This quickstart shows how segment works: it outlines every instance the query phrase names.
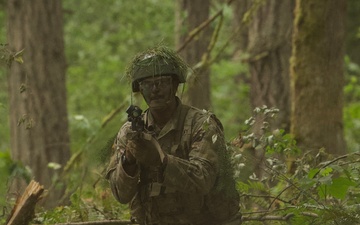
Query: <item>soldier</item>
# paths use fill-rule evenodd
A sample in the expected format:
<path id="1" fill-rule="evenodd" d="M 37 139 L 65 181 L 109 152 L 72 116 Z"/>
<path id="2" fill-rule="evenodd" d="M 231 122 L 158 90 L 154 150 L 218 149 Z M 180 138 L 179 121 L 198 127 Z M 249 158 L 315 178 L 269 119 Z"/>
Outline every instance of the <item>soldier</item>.
<path id="1" fill-rule="evenodd" d="M 109 181 L 114 197 L 122 204 L 130 203 L 131 215 L 139 224 L 168 225 L 210 225 L 227 224 L 239 217 L 239 197 L 235 187 L 229 156 L 225 143 L 222 124 L 212 113 L 182 104 L 176 94 L 179 84 L 185 82 L 188 68 L 184 62 L 177 54 L 165 47 L 157 47 L 139 54 L 133 60 L 128 68 L 127 73 L 132 81 L 132 91 L 141 93 L 148 106 L 147 110 L 141 115 L 140 129 L 134 128 L 134 123 L 127 122 L 121 127 L 113 146 L 113 154 L 111 158 L 106 176 Z"/>

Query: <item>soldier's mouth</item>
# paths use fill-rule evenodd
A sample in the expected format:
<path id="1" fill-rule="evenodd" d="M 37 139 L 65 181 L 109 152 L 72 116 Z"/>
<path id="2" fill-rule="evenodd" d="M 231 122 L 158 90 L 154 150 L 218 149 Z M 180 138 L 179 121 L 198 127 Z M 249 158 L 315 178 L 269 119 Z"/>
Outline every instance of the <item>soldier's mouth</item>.
<path id="1" fill-rule="evenodd" d="M 163 98 L 163 96 L 153 96 L 152 95 L 151 100 L 162 100 Z"/>

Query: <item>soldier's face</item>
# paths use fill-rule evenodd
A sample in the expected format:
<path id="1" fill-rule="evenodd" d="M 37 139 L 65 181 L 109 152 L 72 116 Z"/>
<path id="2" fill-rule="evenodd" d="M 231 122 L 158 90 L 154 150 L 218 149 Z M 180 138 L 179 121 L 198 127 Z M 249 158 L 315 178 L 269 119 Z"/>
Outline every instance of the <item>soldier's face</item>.
<path id="1" fill-rule="evenodd" d="M 167 108 L 168 104 L 174 100 L 175 98 L 175 93 L 174 89 L 175 89 L 174 83 L 171 76 L 158 76 L 154 77 L 148 78 L 139 83 L 140 85 L 140 91 L 149 107 L 154 109 Z"/>

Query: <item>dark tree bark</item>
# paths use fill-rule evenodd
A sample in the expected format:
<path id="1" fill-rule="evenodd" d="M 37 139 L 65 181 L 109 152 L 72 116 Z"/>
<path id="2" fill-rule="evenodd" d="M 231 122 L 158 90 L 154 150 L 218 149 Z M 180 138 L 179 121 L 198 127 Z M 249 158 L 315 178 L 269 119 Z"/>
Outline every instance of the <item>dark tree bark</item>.
<path id="1" fill-rule="evenodd" d="M 349 54 L 350 59 L 357 64 L 360 65 L 360 40 L 359 36 L 360 20 L 360 13 L 359 15 L 360 7 L 360 1 L 356 0 L 349 0 L 348 3 L 347 12 L 348 10 L 347 17 L 347 22 L 346 20 L 347 27 L 346 34 L 347 32 L 346 39 L 346 52 L 348 56 Z"/>
<path id="2" fill-rule="evenodd" d="M 190 31 L 191 31 L 209 18 L 210 0 L 197 1 L 189 0 L 177 0 L 176 29 L 176 39 L 177 47 L 183 44 Z M 210 74 L 209 65 L 205 64 L 199 68 L 195 68 L 194 75 L 188 77 L 187 88 L 184 98 L 184 102 L 190 105 L 203 109 L 208 109 L 211 107 L 210 90 L 210 81 L 209 72 Z M 180 52 L 185 61 L 192 67 L 196 66 L 200 62 L 202 61 L 202 56 L 206 53 L 210 41 L 211 31 L 210 27 L 208 27 L 203 30 L 188 44 L 184 50 Z M 185 17 L 182 13 L 185 12 Z"/>
<path id="3" fill-rule="evenodd" d="M 249 41 L 249 21 L 246 19 L 244 19 L 246 14 L 249 10 L 250 2 L 249 0 L 243 0 L 241 1 L 234 1 L 231 5 L 231 6 L 233 10 L 234 20 L 233 18 L 232 24 L 233 28 L 236 33 L 237 34 L 234 42 L 235 48 L 234 54 L 233 56 L 234 60 L 241 60 L 247 53 L 247 48 Z"/>
<path id="4" fill-rule="evenodd" d="M 250 77 L 250 100 L 252 108 L 261 107 L 265 105 L 269 108 L 274 107 L 280 109 L 275 121 L 271 121 L 271 129 L 283 129 L 289 132 L 290 122 L 290 83 L 289 79 L 290 73 L 289 64 L 290 66 L 292 28 L 294 0 L 271 0 L 262 2 L 246 1 L 234 1 L 235 29 L 239 29 L 236 45 L 237 49 L 235 58 L 240 60 L 245 58 L 249 65 Z M 255 172 L 261 178 L 265 150 L 261 148 L 254 148 L 249 145 L 245 145 L 244 152 L 250 160 L 249 165 L 245 170 L 243 179 L 247 179 L 247 177 Z M 259 138 L 263 133 L 262 129 L 264 117 L 261 115 L 257 115 L 256 122 L 252 128 L 252 132 Z M 248 57 L 245 57 L 247 52 Z"/>
<path id="5" fill-rule="evenodd" d="M 325 148 L 327 152 L 337 155 L 346 153 L 346 148 L 343 133 L 343 121 L 342 110 L 343 106 L 344 64 L 344 49 L 345 29 L 346 7 L 346 0 L 340 0 L 334 1 L 328 0 L 322 1 L 296 0 L 296 18 L 294 24 L 293 49 L 291 62 L 292 90 L 292 103 L 291 132 L 305 151 L 310 150 L 315 153 L 320 148 Z"/>
<path id="6" fill-rule="evenodd" d="M 48 163 L 54 162 L 64 166 L 70 157 L 65 81 L 66 65 L 64 51 L 62 6 L 60 0 L 31 0 L 9 0 L 7 5 L 8 21 L 8 43 L 14 51 L 24 49 L 24 65 L 13 64 L 9 72 L 8 77 L 10 104 L 11 154 L 13 160 L 21 162 L 30 168 L 35 179 L 47 188 L 51 186 L 55 171 L 48 167 Z M 57 188 L 50 191 L 45 201 L 45 206 L 54 206 L 62 195 L 64 188 Z M 24 182 L 19 181 L 16 185 L 18 189 L 24 189 Z"/>
<path id="7" fill-rule="evenodd" d="M 249 62 L 251 77 L 251 102 L 253 108 L 265 106 L 278 108 L 280 111 L 276 120 L 273 124 L 273 128 L 280 128 L 289 131 L 290 123 L 290 84 L 289 77 L 290 71 L 289 67 L 290 63 L 289 61 L 291 54 L 291 37 L 292 31 L 293 11 L 295 3 L 293 0 L 269 0 L 260 6 L 250 21 L 248 43 Z"/>

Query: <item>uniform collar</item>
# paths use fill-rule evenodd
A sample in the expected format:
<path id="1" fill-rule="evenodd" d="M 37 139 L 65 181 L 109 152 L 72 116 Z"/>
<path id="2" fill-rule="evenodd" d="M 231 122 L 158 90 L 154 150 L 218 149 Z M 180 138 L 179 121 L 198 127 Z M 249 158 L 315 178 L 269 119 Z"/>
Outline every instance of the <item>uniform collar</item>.
<path id="1" fill-rule="evenodd" d="M 145 116 L 144 120 L 145 119 L 147 126 L 148 130 L 153 131 L 157 134 L 157 137 L 158 139 L 164 136 L 171 131 L 177 129 L 181 112 L 181 110 L 183 107 L 183 105 L 181 101 L 178 97 L 176 97 L 177 105 L 176 109 L 173 114 L 169 120 L 161 130 L 155 125 L 153 117 L 150 112 L 149 110 L 146 110 Z"/>

